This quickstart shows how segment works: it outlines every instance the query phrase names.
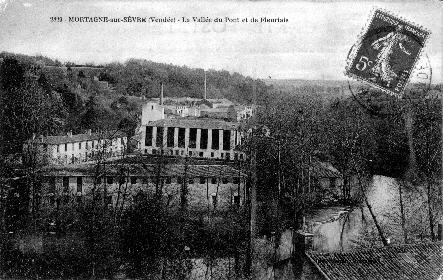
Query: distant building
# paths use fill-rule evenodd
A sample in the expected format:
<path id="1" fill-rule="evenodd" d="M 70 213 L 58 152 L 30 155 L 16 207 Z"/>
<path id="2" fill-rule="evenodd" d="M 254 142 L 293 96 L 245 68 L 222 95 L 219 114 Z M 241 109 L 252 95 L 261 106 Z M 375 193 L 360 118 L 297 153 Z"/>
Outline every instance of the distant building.
<path id="1" fill-rule="evenodd" d="M 246 120 L 250 118 L 255 114 L 254 107 L 255 106 L 247 106 L 237 105 L 235 106 L 233 105 L 228 108 L 227 113 L 227 118 L 234 121 L 239 121 Z"/>
<path id="2" fill-rule="evenodd" d="M 230 207 L 244 205 L 246 196 L 245 189 L 245 174 L 229 165 L 223 164 L 190 164 L 186 166 L 182 164 L 167 164 L 157 173 L 158 165 L 147 163 L 141 158 L 140 162 L 131 157 L 131 174 L 121 174 L 119 165 L 108 162 L 106 173 L 97 178 L 94 173 L 94 164 L 81 164 L 49 167 L 45 170 L 42 190 L 41 205 L 43 209 L 54 209 L 58 206 L 63 205 L 71 206 L 81 202 L 90 197 L 95 180 L 95 187 L 98 192 L 103 195 L 106 203 L 111 207 L 121 207 L 122 203 L 126 207 L 136 202 L 138 197 L 154 197 L 156 184 L 162 184 L 163 200 L 173 209 L 178 209 L 180 205 L 180 190 L 186 179 L 188 191 L 188 205 L 190 210 L 199 211 L 216 210 L 226 210 Z"/>
<path id="3" fill-rule="evenodd" d="M 313 178 L 313 183 L 315 183 L 321 188 L 328 191 L 339 195 L 341 191 L 340 189 L 343 183 L 342 175 L 331 163 L 327 162 L 323 162 L 316 159 L 312 159 L 309 170 L 310 176 L 314 177 Z"/>
<path id="4" fill-rule="evenodd" d="M 200 110 L 200 116 L 209 118 L 224 119 L 228 119 L 231 121 L 237 121 L 237 122 L 251 118 L 255 112 L 253 106 L 239 105 L 231 105 L 228 107 L 202 108 Z"/>
<path id="5" fill-rule="evenodd" d="M 314 157 L 309 164 L 308 162 L 299 173 L 288 181 L 282 180 L 283 186 L 282 194 L 283 202 L 282 201 L 283 208 L 290 209 L 294 207 L 297 211 L 303 209 L 305 203 L 319 204 L 326 203 L 337 202 L 341 194 L 341 189 L 343 182 L 342 174 L 329 163 L 317 160 Z M 290 211 L 283 214 L 282 218 L 289 221 L 293 220 L 293 212 Z M 264 189 L 259 195 L 265 198 L 273 193 L 268 192 L 273 189 Z"/>
<path id="6" fill-rule="evenodd" d="M 179 118 L 175 119 L 162 119 L 150 122 L 142 126 L 141 152 L 145 154 L 159 154 L 181 156 L 185 156 L 233 160 L 236 159 L 241 160 L 245 160 L 245 154 L 237 150 L 237 146 L 241 144 L 242 138 L 238 123 L 205 118 Z"/>
<path id="7" fill-rule="evenodd" d="M 191 107 L 183 105 L 163 105 L 163 108 L 165 108 L 165 116 L 166 118 L 187 117 L 191 116 L 192 117 L 199 117 L 200 115 L 200 109 L 197 107 Z"/>
<path id="8" fill-rule="evenodd" d="M 164 106 L 158 104 L 158 103 L 150 101 L 145 104 L 142 109 L 142 114 L 141 125 L 143 126 L 148 124 L 150 122 L 165 119 L 165 110 Z"/>
<path id="9" fill-rule="evenodd" d="M 228 112 L 229 108 L 208 108 L 204 109 L 201 109 L 200 112 L 200 116 L 202 117 L 216 119 L 229 119 L 233 121 L 238 121 L 234 118 L 229 118 L 228 116 Z"/>
<path id="10" fill-rule="evenodd" d="M 198 102 L 200 103 L 197 103 L 203 107 L 212 108 L 227 108 L 236 104 L 229 100 L 224 98 L 219 98 L 221 99 L 204 99 Z"/>
<path id="11" fill-rule="evenodd" d="M 44 136 L 34 137 L 26 142 L 23 148 L 24 160 L 33 158 L 42 164 L 53 164 L 58 165 L 71 164 L 90 161 L 95 159 L 95 157 L 99 155 L 105 158 L 111 158 L 121 156 L 126 149 L 127 141 L 127 135 L 121 132 L 108 132 L 92 133 L 89 129 L 88 133 L 74 135 L 68 132 L 66 135 L 52 136 Z"/>
<path id="12" fill-rule="evenodd" d="M 175 98 L 167 97 L 165 98 L 161 97 L 159 98 L 154 98 L 150 99 L 149 104 L 153 103 L 164 108 L 165 118 L 188 117 L 203 117 L 221 119 L 229 119 L 234 121 L 238 121 L 250 118 L 254 112 L 254 107 L 247 105 L 237 105 L 226 99 L 202 99 L 186 97 L 180 98 Z"/>
<path id="13" fill-rule="evenodd" d="M 160 96 L 159 98 L 151 98 L 149 102 L 154 102 L 158 104 L 162 103 L 162 105 L 181 105 L 189 107 L 212 108 L 227 108 L 232 105 L 235 105 L 234 102 L 224 98 L 205 99 L 200 98 L 186 97 L 164 97 Z"/>

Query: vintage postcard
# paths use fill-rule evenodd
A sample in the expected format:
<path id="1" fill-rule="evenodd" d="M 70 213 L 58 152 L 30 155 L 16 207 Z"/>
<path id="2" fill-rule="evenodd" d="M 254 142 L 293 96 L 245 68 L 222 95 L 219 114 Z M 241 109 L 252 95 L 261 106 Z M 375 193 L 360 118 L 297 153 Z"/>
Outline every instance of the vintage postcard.
<path id="1" fill-rule="evenodd" d="M 443 276 L 442 85 L 442 2 L 437 0 L 319 0 L 246 1 L 240 0 L 170 0 L 166 1 L 98 0 L 0 0 L 0 279 L 71 279 L 254 280 L 313 279 L 441 280 Z"/>

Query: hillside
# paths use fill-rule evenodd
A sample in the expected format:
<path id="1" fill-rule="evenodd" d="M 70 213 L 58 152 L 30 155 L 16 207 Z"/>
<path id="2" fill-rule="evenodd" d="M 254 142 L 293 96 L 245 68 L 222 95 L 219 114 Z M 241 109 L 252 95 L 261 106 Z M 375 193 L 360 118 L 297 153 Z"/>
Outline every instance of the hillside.
<path id="1" fill-rule="evenodd" d="M 324 99 L 346 98 L 351 96 L 352 94 L 349 88 L 353 89 L 356 95 L 355 89 L 359 88 L 364 84 L 360 82 L 343 80 L 311 80 L 289 79 L 264 79 L 263 82 L 275 91 L 280 91 L 285 93 L 301 95 L 305 95 L 318 96 Z M 426 94 L 430 96 L 441 93 L 442 84 L 431 84 L 430 90 L 426 90 Z M 423 85 L 413 84 L 409 84 L 407 90 L 412 88 L 416 91 L 417 88 L 423 88 Z M 429 85 L 425 85 L 426 89 Z"/>
<path id="2" fill-rule="evenodd" d="M 80 85 L 81 89 L 95 91 L 99 90 L 101 94 L 107 95 L 112 91 L 119 95 L 154 97 L 159 95 L 161 82 L 164 84 L 165 96 L 176 97 L 186 96 L 199 98 L 203 96 L 204 88 L 204 69 L 184 67 L 170 64 L 158 63 L 147 60 L 137 59 L 131 59 L 123 63 L 112 63 L 101 65 L 76 65 L 72 63 L 66 63 L 62 65 L 59 61 L 41 56 L 29 56 L 4 53 L 0 53 L 0 59 L 11 57 L 40 70 L 46 77 L 57 92 L 65 85 L 70 84 L 76 88 Z M 207 98 L 226 98 L 241 103 L 251 103 L 253 96 L 252 90 L 255 85 L 257 94 L 263 94 L 266 90 L 266 85 L 260 80 L 255 80 L 237 73 L 230 73 L 226 71 L 207 70 Z"/>
<path id="3" fill-rule="evenodd" d="M 162 83 L 164 87 L 164 96 L 169 97 L 188 97 L 203 98 L 205 72 L 201 69 L 197 69 L 137 59 L 131 59 L 124 63 L 113 63 L 102 65 L 76 65 L 72 63 L 63 64 L 57 60 L 41 56 L 30 56 L 0 52 L 1 123 L 3 130 L 1 135 L 3 139 L 16 139 L 5 149 L 15 152 L 20 151 L 23 142 L 34 134 L 53 135 L 67 132 L 80 133 L 88 129 L 96 130 L 121 129 L 132 135 L 138 123 L 142 105 L 147 98 L 159 96 Z M 224 71 L 207 70 L 207 98 L 225 98 L 241 104 L 250 104 L 255 96 L 262 105 L 266 100 L 269 87 L 262 81 L 246 77 L 238 73 L 231 73 Z"/>
<path id="4" fill-rule="evenodd" d="M 348 82 L 344 80 L 343 81 L 335 80 L 311 80 L 289 79 L 264 79 L 263 82 L 277 91 L 288 92 L 288 93 L 306 95 L 317 95 L 327 99 L 332 98 L 345 98 L 351 95 L 348 88 Z"/>

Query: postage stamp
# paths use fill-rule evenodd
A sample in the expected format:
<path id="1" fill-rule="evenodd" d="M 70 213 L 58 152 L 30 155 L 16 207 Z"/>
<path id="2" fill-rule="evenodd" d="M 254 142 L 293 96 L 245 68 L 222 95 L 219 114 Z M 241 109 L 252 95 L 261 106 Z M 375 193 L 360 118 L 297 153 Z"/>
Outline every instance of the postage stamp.
<path id="1" fill-rule="evenodd" d="M 367 83 L 391 95 L 401 98 L 404 90 L 408 82 L 427 39 L 431 35 L 429 31 L 408 21 L 380 9 L 375 9 L 365 30 L 349 53 L 345 74 L 350 77 Z"/>

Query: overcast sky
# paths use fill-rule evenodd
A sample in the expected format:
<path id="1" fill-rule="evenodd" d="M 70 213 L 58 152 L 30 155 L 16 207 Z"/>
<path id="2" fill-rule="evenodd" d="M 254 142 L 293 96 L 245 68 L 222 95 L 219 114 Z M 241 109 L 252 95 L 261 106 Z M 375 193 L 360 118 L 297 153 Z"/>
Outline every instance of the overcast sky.
<path id="1" fill-rule="evenodd" d="M 273 1 L 269 2 L 219 1 L 194 2 L 188 1 L 149 1 L 145 2 L 113 1 L 77 1 L 73 2 L 23 1 L 0 0 L 0 50 L 33 55 L 40 54 L 63 61 L 103 63 L 116 61 L 123 62 L 129 58 L 141 58 L 155 61 L 202 68 L 223 69 L 259 78 L 336 79 L 343 79 L 346 55 L 367 21 L 373 6 L 381 7 L 429 29 L 432 33 L 425 50 L 431 61 L 434 81 L 441 81 L 442 71 L 442 11 L 440 1 L 396 2 L 311 2 Z M 164 24 L 130 23 L 68 23 L 68 16 L 96 16 L 119 17 L 127 16 L 186 17 L 198 16 L 242 18 L 261 17 L 289 19 L 287 23 L 269 23 L 265 24 L 249 23 L 226 24 L 222 23 L 199 24 L 187 23 Z M 63 16 L 64 23 L 50 23 L 50 16 Z"/>

